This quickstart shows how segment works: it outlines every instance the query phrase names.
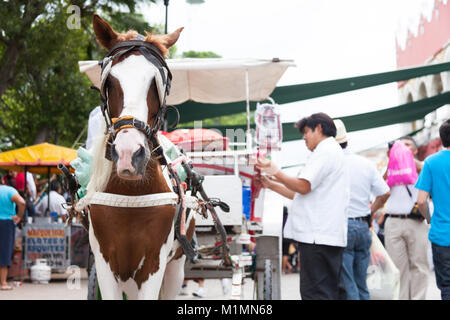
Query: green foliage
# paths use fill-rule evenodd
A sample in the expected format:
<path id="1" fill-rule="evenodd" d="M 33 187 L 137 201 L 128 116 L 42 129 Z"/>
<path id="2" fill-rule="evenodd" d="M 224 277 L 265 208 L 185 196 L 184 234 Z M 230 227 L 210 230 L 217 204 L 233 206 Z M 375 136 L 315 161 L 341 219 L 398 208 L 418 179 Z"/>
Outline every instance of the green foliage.
<path id="1" fill-rule="evenodd" d="M 0 8 L 0 69 L 6 65 L 8 49 L 13 42 L 19 43 L 18 59 L 13 70 L 13 80 L 7 82 L 7 88 L 1 96 L 0 105 L 0 141 L 1 151 L 33 144 L 45 141 L 70 147 L 86 125 L 90 111 L 100 103 L 98 93 L 89 89 L 91 84 L 87 76 L 79 72 L 78 61 L 102 58 L 105 52 L 97 43 L 92 28 L 92 14 L 97 11 L 105 18 L 109 20 L 114 28 L 119 31 L 133 29 L 143 34 L 147 31 L 159 33 L 162 26 L 151 27 L 144 19 L 142 15 L 134 13 L 136 5 L 143 2 L 155 2 L 150 0 L 123 0 L 105 1 L 101 0 L 75 1 L 39 0 L 41 1 L 2 1 Z M 77 5 L 81 10 L 81 29 L 68 29 L 67 20 L 73 13 L 67 10 L 69 5 Z M 36 11 L 34 16 L 26 13 Z"/>
<path id="2" fill-rule="evenodd" d="M 194 51 L 190 50 L 192 51 L 187 51 L 182 53 L 182 58 L 221 58 L 221 56 L 213 52 L 209 51 L 203 51 L 205 52 L 198 51 Z"/>
<path id="3" fill-rule="evenodd" d="M 240 113 L 213 118 L 206 119 L 202 120 L 202 127 L 229 125 L 231 127 L 234 125 L 241 125 L 247 123 L 247 116 L 246 112 Z M 194 127 L 194 122 L 180 123 L 177 127 L 183 128 Z M 254 116 L 254 111 L 250 111 L 250 119 L 252 123 Z"/>
<path id="4" fill-rule="evenodd" d="M 98 13 L 109 22 L 116 31 L 135 30 L 142 34 L 146 32 L 163 33 L 164 25 L 148 25 L 142 14 L 136 13 L 137 4 L 155 2 L 156 0 L 44 0 L 35 1 L 13 0 L 0 2 L 0 151 L 31 145 L 45 141 L 70 147 L 86 126 L 90 111 L 100 103 L 97 92 L 89 89 L 91 84 L 87 76 L 79 72 L 78 61 L 101 59 L 106 52 L 97 42 L 92 27 L 92 15 Z M 207 120 L 208 124 L 222 124 L 245 123 L 245 113 Z M 81 10 L 80 28 L 69 28 L 67 24 L 69 18 L 74 14 L 74 10 L 68 10 L 70 5 L 76 6 Z M 189 51 L 182 54 L 182 58 L 220 58 L 218 54 L 211 52 L 201 52 Z M 170 49 L 169 58 L 178 58 L 176 45 Z M 85 134 L 80 139 L 84 142 Z"/>

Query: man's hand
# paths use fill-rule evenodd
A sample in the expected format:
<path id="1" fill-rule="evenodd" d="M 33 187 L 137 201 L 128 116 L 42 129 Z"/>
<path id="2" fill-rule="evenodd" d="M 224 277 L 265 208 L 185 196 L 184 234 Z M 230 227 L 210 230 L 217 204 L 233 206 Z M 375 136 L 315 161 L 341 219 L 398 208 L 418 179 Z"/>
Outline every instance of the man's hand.
<path id="1" fill-rule="evenodd" d="M 267 177 L 266 176 L 256 175 L 255 178 L 256 183 L 262 185 L 262 187 L 270 189 L 273 185 L 273 181 Z"/>
<path id="2" fill-rule="evenodd" d="M 277 174 L 280 170 L 276 164 L 272 161 L 268 159 L 264 159 L 258 158 L 255 166 L 267 175 L 273 176 L 273 175 Z"/>
<path id="3" fill-rule="evenodd" d="M 12 217 L 14 224 L 18 225 L 17 224 L 21 221 L 21 218 L 18 216 L 16 215 Z"/>

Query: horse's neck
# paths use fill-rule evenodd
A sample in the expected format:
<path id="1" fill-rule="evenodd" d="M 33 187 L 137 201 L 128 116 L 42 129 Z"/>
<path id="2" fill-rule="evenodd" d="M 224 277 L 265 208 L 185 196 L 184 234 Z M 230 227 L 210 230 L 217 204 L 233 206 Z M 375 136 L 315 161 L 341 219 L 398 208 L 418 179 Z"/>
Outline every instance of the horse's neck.
<path id="1" fill-rule="evenodd" d="M 115 165 L 114 165 L 106 188 L 103 192 L 109 193 L 133 196 L 151 194 L 168 192 L 172 191 L 168 186 L 164 177 L 160 163 L 157 160 L 151 159 L 147 165 L 145 174 L 142 180 L 129 180 L 131 181 L 120 179 L 117 175 Z"/>

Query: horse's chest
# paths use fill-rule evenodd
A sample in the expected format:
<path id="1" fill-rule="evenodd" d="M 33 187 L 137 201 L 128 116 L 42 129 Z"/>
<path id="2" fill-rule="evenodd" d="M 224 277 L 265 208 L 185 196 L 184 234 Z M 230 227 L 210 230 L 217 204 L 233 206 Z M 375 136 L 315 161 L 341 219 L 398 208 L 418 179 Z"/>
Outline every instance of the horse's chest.
<path id="1" fill-rule="evenodd" d="M 135 280 L 139 287 L 142 282 L 148 279 L 149 275 L 156 273 L 160 268 L 160 254 L 163 247 L 171 244 L 174 239 L 169 239 L 169 235 L 173 227 L 174 207 L 169 205 L 151 208 L 124 208 L 108 207 L 100 205 L 92 205 L 90 211 L 91 225 L 101 253 L 116 278 L 125 281 L 131 278 Z"/>

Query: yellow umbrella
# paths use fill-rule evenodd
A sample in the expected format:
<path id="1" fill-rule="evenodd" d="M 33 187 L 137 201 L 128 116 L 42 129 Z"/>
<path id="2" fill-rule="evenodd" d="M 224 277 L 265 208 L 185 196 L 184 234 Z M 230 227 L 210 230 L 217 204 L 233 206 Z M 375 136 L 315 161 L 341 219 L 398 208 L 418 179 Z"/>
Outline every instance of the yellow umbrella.
<path id="1" fill-rule="evenodd" d="M 59 174 L 61 173 L 57 166 L 60 162 L 70 167 L 70 161 L 74 160 L 77 156 L 76 150 L 47 143 L 42 143 L 35 145 L 17 149 L 0 153 L 0 168 L 2 169 L 16 171 L 22 171 L 26 170 L 33 173 L 42 174 L 52 173 Z"/>

